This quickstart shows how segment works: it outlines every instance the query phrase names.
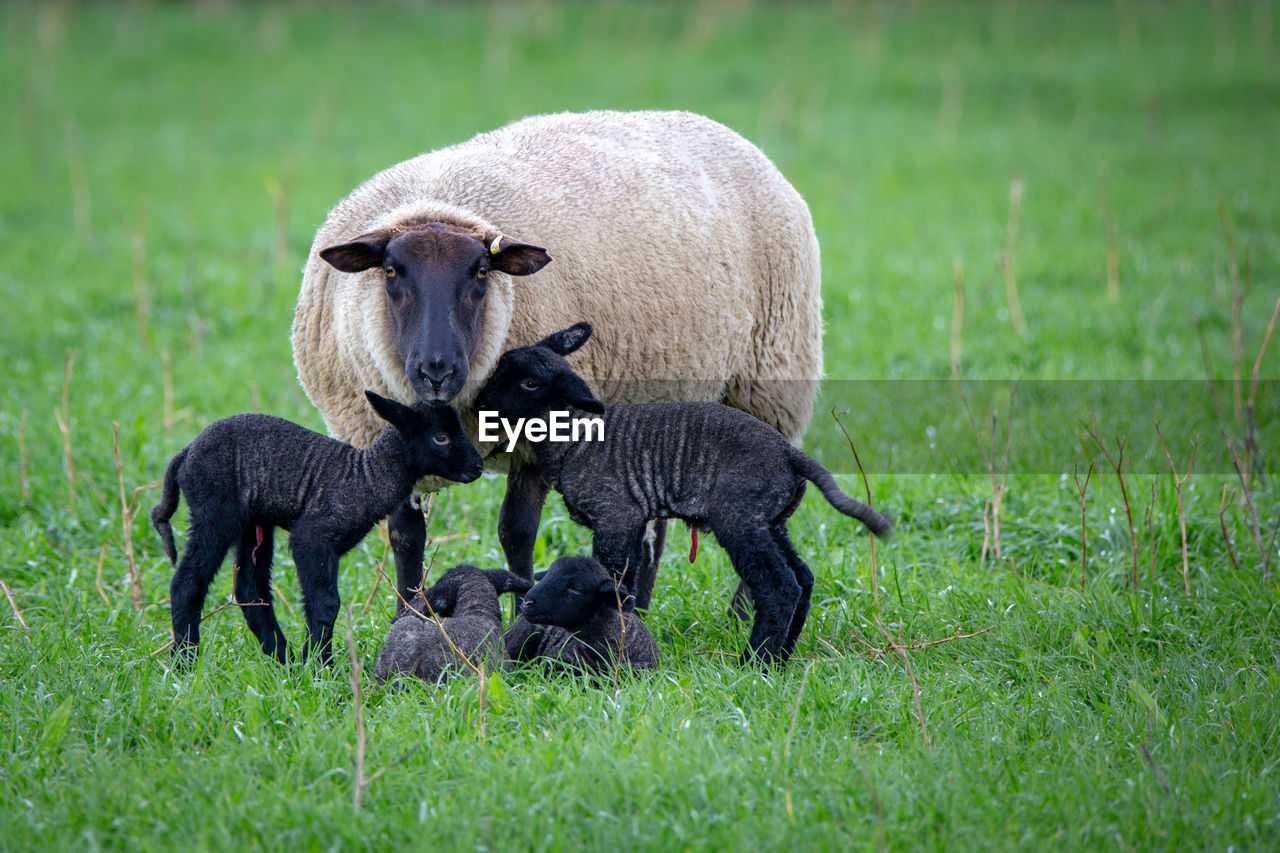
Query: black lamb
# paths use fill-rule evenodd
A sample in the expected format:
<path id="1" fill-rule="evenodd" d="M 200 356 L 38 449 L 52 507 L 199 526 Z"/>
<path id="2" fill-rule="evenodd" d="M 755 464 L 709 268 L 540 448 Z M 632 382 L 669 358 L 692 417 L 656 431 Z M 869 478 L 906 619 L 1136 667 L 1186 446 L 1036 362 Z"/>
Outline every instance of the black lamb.
<path id="1" fill-rule="evenodd" d="M 827 469 L 790 445 L 777 431 L 739 410 L 720 404 L 699 402 L 618 404 L 606 408 L 563 358 L 583 345 L 591 334 L 590 324 L 580 323 L 532 345 L 506 352 L 476 400 L 476 411 L 492 410 L 505 420 L 548 418 L 550 412 L 568 410 L 570 419 L 602 415 L 603 430 L 583 430 L 582 440 L 532 442 L 532 451 L 541 474 L 562 494 L 570 518 L 594 531 L 593 555 L 637 593 L 637 606 L 646 607 L 654 584 L 652 569 L 635 584 L 636 567 L 646 564 L 645 527 L 650 520 L 679 517 L 696 529 L 710 530 L 726 551 L 737 573 L 754 593 L 755 620 L 743 661 L 757 656 L 767 662 L 785 662 L 792 653 L 808 614 L 814 577 L 789 540 L 786 523 L 799 504 L 809 480 L 837 510 L 862 522 L 877 536 L 888 536 L 892 524 L 884 516 L 842 492 Z"/>
<path id="2" fill-rule="evenodd" d="M 542 661 L 571 671 L 592 674 L 607 672 L 617 665 L 638 669 L 652 669 L 658 665 L 658 649 L 649 631 L 634 612 L 635 599 L 610 571 L 593 558 L 567 555 L 554 561 L 542 579 L 525 595 L 520 609 L 521 615 L 509 628 L 503 638 L 507 658 L 519 662 Z"/>
<path id="3" fill-rule="evenodd" d="M 190 658 L 198 647 L 201 610 L 209 587 L 231 546 L 236 546 L 234 596 L 265 653 L 285 663 L 288 648 L 275 616 L 270 586 L 274 527 L 288 529 L 303 600 L 308 634 L 307 652 L 318 652 L 323 663 L 330 664 L 332 631 L 340 603 L 337 582 L 339 559 L 393 509 L 407 501 L 416 482 L 429 474 L 460 482 L 474 481 L 482 472 L 482 459 L 467 438 L 456 410 L 419 403 L 411 407 L 366 391 L 369 404 L 388 424 L 368 448 L 360 449 L 276 417 L 258 414 L 235 415 L 212 423 L 168 463 L 161 500 L 150 517 L 176 570 L 170 584 L 174 654 Z M 179 489 L 187 501 L 191 517 L 188 539 L 180 562 L 177 558 L 170 521 L 178 505 Z"/>
<path id="4" fill-rule="evenodd" d="M 419 592 L 396 617 L 374 667 L 374 676 L 383 683 L 399 672 L 411 674 L 429 683 L 437 683 L 446 672 L 467 671 L 484 663 L 490 672 L 503 666 L 502 623 L 499 595 L 507 592 L 526 593 L 532 583 L 506 570 L 483 570 L 466 564 L 449 569 L 430 589 Z"/>

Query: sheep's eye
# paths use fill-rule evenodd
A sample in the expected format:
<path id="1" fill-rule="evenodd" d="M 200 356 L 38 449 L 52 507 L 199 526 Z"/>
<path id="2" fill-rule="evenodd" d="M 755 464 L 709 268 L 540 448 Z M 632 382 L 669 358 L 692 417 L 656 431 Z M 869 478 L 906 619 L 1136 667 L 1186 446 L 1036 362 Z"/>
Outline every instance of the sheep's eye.
<path id="1" fill-rule="evenodd" d="M 433 436 L 433 441 L 436 445 L 443 446 L 447 446 L 451 440 L 448 435 L 441 433 Z"/>
<path id="2" fill-rule="evenodd" d="M 579 596 L 583 594 L 584 591 L 571 586 L 567 588 L 567 592 L 571 595 Z"/>
<path id="3" fill-rule="evenodd" d="M 485 279 L 489 271 L 487 267 L 480 267 L 476 273 L 476 278 L 481 280 Z"/>
<path id="4" fill-rule="evenodd" d="M 397 274 L 395 269 L 392 265 L 388 265 L 383 268 L 384 275 L 388 278 L 395 278 Z"/>
<path id="5" fill-rule="evenodd" d="M 540 387 L 540 383 L 532 379 L 525 379 L 520 384 L 521 389 L 527 391 L 531 392 L 536 390 Z"/>

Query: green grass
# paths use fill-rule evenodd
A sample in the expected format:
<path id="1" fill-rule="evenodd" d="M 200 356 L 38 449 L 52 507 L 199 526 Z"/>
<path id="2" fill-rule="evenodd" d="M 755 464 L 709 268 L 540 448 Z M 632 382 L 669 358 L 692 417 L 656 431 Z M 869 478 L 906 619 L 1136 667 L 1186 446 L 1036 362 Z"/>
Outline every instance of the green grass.
<path id="1" fill-rule="evenodd" d="M 0 295 L 0 571 L 27 626 L 0 603 L 0 849 L 307 849 L 442 846 L 450 849 L 1275 848 L 1280 845 L 1280 586 L 1263 569 L 1216 425 L 1178 433 L 1170 448 L 1182 468 L 1197 434 L 1203 455 L 1185 493 L 1192 593 L 1183 592 L 1177 500 L 1142 404 L 1099 422 L 1109 440 L 1126 414 L 1129 491 L 1139 538 L 1140 591 L 1132 592 L 1129 534 L 1117 478 L 1103 463 L 1088 492 L 1088 574 L 1081 589 L 1080 506 L 1072 475 L 1091 406 L 1019 393 L 999 561 L 984 557 L 983 507 L 992 492 L 973 444 L 923 460 L 902 451 L 927 426 L 966 438 L 950 364 L 954 258 L 964 262 L 963 372 L 985 423 L 989 390 L 1007 420 L 1003 379 L 1040 390 L 1121 380 L 1201 380 L 1199 321 L 1213 374 L 1231 378 L 1233 257 L 1242 288 L 1242 371 L 1246 381 L 1280 288 L 1280 195 L 1275 192 L 1275 140 L 1280 138 L 1280 10 L 1268 4 L 698 5 L 615 2 L 589 5 L 181 6 L 5 6 L 0 12 Z M 168 670 L 167 562 L 145 519 L 155 493 L 143 493 L 133 529 L 143 609 L 131 601 L 111 438 L 115 421 L 127 491 L 158 479 L 169 456 L 211 420 L 241 410 L 264 410 L 321 427 L 295 380 L 288 337 L 300 266 L 327 209 L 376 169 L 534 112 L 595 108 L 690 108 L 727 123 L 761 145 L 809 201 L 823 248 L 828 398 L 848 407 L 875 499 L 900 522 L 873 589 L 867 537 L 812 496 L 791 529 L 818 577 L 814 610 L 792 667 L 768 677 L 733 664 L 746 632 L 724 614 L 734 575 L 713 544 L 689 567 L 687 532 L 675 528 L 648 621 L 665 658 L 658 674 L 599 685 L 520 672 L 477 683 L 389 694 L 364 677 L 369 774 L 383 770 L 354 809 L 355 712 L 344 655 L 331 672 L 268 663 L 230 609 L 210 618 L 197 670 L 180 676 Z M 492 477 L 436 498 L 432 566 L 501 564 L 494 524 L 503 481 Z M 384 637 L 392 607 L 385 585 L 370 598 L 384 547 L 376 533 L 344 561 L 341 583 L 366 671 Z M 1280 339 L 1261 369 L 1258 436 L 1269 479 L 1253 492 L 1265 543 L 1280 513 L 1275 414 Z M 1011 326 L 1003 269 L 1013 180 L 1022 181 L 1015 262 L 1026 335 Z M 544 515 L 538 561 L 590 546 L 554 500 Z M 841 442 L 824 406 L 808 445 L 834 455 Z M 68 351 L 72 484 L 58 425 Z M 1114 225 L 1119 299 L 1107 297 L 1107 208 Z M 1233 566 L 1218 520 L 1223 483 L 1236 487 L 1224 514 L 1239 571 Z M 895 655 L 888 640 L 926 641 L 991 630 Z M 173 363 L 173 425 L 165 428 L 164 357 Z M 281 546 L 280 589 L 297 606 L 292 570 Z M 229 598 L 230 572 L 217 579 L 208 609 Z M 1224 381 L 1225 429 L 1242 437 Z M 1189 397 L 1208 388 L 1183 381 L 1164 396 Z M 282 610 L 286 633 L 300 639 L 300 620 Z"/>

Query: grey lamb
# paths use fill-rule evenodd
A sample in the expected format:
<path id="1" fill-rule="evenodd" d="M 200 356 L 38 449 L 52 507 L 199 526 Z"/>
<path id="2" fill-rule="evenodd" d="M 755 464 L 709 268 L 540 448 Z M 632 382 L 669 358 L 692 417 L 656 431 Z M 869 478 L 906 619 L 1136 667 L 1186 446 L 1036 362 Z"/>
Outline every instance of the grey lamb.
<path id="1" fill-rule="evenodd" d="M 470 483 L 482 474 L 482 459 L 467 438 L 456 410 L 419 403 L 414 408 L 367 391 L 368 403 L 388 424 L 368 448 L 361 449 L 270 415 L 240 414 L 213 422 L 171 460 L 165 473 L 162 498 L 150 515 L 168 556 L 177 565 L 170 586 L 174 655 L 189 658 L 198 647 L 201 610 L 209 587 L 231 546 L 236 546 L 235 598 L 264 652 L 284 663 L 288 650 L 273 609 L 270 582 L 274 527 L 288 529 L 306 614 L 309 650 L 318 651 L 323 664 L 331 662 L 331 637 L 340 602 L 337 581 L 339 560 L 394 508 L 407 501 L 415 481 L 428 474 Z M 170 522 L 182 493 L 192 516 L 186 546 L 178 562 Z"/>
<path id="2" fill-rule="evenodd" d="M 658 649 L 649 631 L 634 612 L 634 598 L 604 566 L 591 557 L 567 556 L 555 560 L 542 579 L 525 595 L 520 608 L 521 615 L 502 637 L 507 657 L 516 662 L 543 661 L 571 671 L 590 674 L 610 671 L 616 665 L 639 669 L 652 669 L 658 665 Z"/>
<path id="3" fill-rule="evenodd" d="M 460 565 L 449 570 L 429 589 L 418 593 L 396 617 L 374 667 L 374 675 L 382 683 L 399 673 L 411 674 L 429 683 L 437 683 L 446 672 L 467 671 L 484 663 L 489 670 L 502 667 L 504 659 L 501 643 L 502 623 L 499 596 L 507 592 L 526 593 L 532 582 L 504 570 L 485 571 L 471 565 Z"/>
<path id="4" fill-rule="evenodd" d="M 476 400 L 477 411 L 492 410 L 505 420 L 548 419 L 552 411 L 568 411 L 571 419 L 600 414 L 601 430 L 584 430 L 583 440 L 534 442 L 531 448 L 541 475 L 562 495 L 570 518 L 594 531 L 593 555 L 635 591 L 639 608 L 648 606 L 656 568 L 646 553 L 645 525 L 655 519 L 680 518 L 696 529 L 711 530 L 754 595 L 755 621 L 743 659 L 785 662 L 792 653 L 808 614 L 814 577 L 789 540 L 786 523 L 799 504 L 809 480 L 837 510 L 862 522 L 877 536 L 887 536 L 892 526 L 887 518 L 842 492 L 827 469 L 790 445 L 775 429 L 736 409 L 712 402 L 617 404 L 606 408 L 563 358 L 587 342 L 592 326 L 581 322 L 529 346 L 507 351 Z M 649 569 L 636 581 L 636 567 L 644 565 Z"/>

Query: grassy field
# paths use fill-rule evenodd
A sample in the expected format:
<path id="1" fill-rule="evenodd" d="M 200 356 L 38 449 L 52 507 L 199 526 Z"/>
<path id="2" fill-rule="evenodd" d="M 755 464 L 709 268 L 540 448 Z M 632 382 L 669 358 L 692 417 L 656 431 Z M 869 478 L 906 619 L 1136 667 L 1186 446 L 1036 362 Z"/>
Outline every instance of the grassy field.
<path id="1" fill-rule="evenodd" d="M 1256 437 L 1262 464 L 1241 487 L 1219 429 L 1244 444 L 1232 390 L 1244 397 L 1280 288 L 1280 9 L 1266 3 L 1116 3 L 1089 4 L 413 4 L 348 7 L 10 4 L 0 10 L 0 294 L 0 575 L 9 598 L 0 604 L 0 849 L 332 849 L 425 846 L 461 849 L 1280 848 L 1280 554 L 1276 550 L 1279 339 L 1260 363 Z M 364 786 L 357 775 L 357 716 L 344 640 L 332 671 L 269 664 L 232 607 L 208 618 L 195 672 L 168 669 L 168 564 L 146 520 L 167 458 L 216 417 L 258 409 L 321 427 L 294 376 L 288 337 L 301 264 L 327 209 L 376 169 L 530 113 L 599 108 L 684 108 L 714 116 L 761 145 L 810 203 L 823 251 L 828 395 L 807 442 L 831 460 L 843 444 L 828 407 L 847 406 L 875 502 L 899 519 L 895 541 L 871 554 L 867 537 L 811 494 L 791 530 L 818 577 L 814 610 L 790 668 L 767 676 L 734 665 L 746 631 L 724 615 L 733 571 L 713 544 L 687 565 L 688 533 L 675 528 L 648 622 L 665 657 L 660 673 L 597 685 L 521 672 L 402 693 L 383 692 L 367 676 L 393 611 L 386 585 L 374 589 L 386 546 L 375 532 L 342 565 L 364 691 Z M 438 496 L 430 522 L 432 571 L 463 561 L 500 565 L 495 519 L 504 481 L 488 478 Z M 1091 398 L 1136 380 L 1163 405 L 1210 400 L 1206 363 L 1220 407 L 1204 429 L 1169 429 L 1170 452 L 1182 472 L 1198 437 L 1197 465 L 1179 493 L 1150 427 L 1155 403 L 1124 404 L 1098 423 L 1110 451 L 1125 436 L 1124 486 L 1085 431 Z M 588 549 L 589 541 L 553 501 L 544 515 L 537 559 Z M 996 463 L 1009 448 L 997 544 L 984 521 L 994 491 L 978 445 L 996 408 Z M 966 446 L 944 452 L 894 451 L 936 428 Z M 1008 401 L 1013 379 L 1056 400 L 1045 407 Z M 292 569 L 280 546 L 280 595 L 297 608 Z M 1078 486 L 1092 455 L 1097 467 L 1084 498 L 1085 559 Z M 230 571 L 223 570 L 206 611 L 230 599 Z M 963 419 L 957 374 L 971 391 L 976 428 Z M 847 458 L 838 467 L 850 492 L 863 488 Z M 281 616 L 292 641 L 303 627 L 287 606 Z"/>

